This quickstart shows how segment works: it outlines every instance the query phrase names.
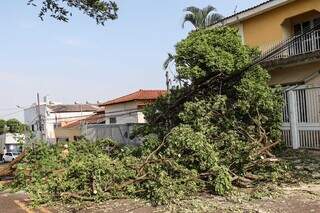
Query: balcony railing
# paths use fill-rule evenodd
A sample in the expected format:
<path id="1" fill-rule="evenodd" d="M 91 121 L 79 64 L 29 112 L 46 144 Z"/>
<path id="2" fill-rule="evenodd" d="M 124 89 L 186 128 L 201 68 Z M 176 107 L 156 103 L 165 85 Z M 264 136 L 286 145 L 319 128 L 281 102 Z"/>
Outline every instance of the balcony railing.
<path id="1" fill-rule="evenodd" d="M 314 29 L 307 33 L 300 35 L 292 37 L 286 40 L 274 43 L 274 44 L 262 46 L 261 48 L 262 52 L 262 56 L 261 57 L 269 56 L 265 59 L 265 61 L 269 61 L 277 59 L 282 59 L 305 54 L 311 53 L 320 50 L 320 29 Z"/>

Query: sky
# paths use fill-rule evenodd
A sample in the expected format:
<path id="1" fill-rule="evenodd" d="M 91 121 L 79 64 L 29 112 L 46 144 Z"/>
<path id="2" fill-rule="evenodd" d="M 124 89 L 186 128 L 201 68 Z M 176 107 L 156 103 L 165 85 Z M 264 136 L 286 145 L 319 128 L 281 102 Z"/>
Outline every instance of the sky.
<path id="1" fill-rule="evenodd" d="M 60 22 L 46 16 L 43 22 L 38 17 L 39 8 L 26 5 L 28 0 L 0 0 L 0 118 L 6 119 L 15 118 L 22 120 L 23 114 L 17 106 L 26 107 L 35 102 L 37 91 L 42 96 L 48 95 L 51 100 L 66 103 L 80 102 L 78 103 L 104 101 L 133 92 L 140 89 L 165 89 L 165 80 L 162 65 L 167 56 L 167 52 L 173 52 L 176 43 L 187 36 L 192 27 L 188 25 L 182 30 L 183 9 L 188 6 L 204 7 L 210 5 L 216 7 L 218 12 L 226 16 L 263 2 L 265 0 L 116 0 L 120 9 L 118 19 L 108 23 L 103 27 L 96 25 L 94 20 L 80 13 L 75 11 L 68 24 Z"/>

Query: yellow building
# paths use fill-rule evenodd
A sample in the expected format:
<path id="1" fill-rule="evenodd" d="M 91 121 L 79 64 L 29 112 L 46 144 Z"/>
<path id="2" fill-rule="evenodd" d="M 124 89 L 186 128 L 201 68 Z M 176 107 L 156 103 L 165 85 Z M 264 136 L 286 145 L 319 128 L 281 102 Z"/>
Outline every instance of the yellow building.
<path id="1" fill-rule="evenodd" d="M 81 138 L 83 137 L 82 132 L 82 127 L 83 127 L 89 124 L 104 124 L 106 119 L 105 118 L 105 113 L 104 108 L 101 108 L 95 112 L 91 115 L 85 118 L 82 118 L 74 120 L 70 122 L 67 122 L 55 129 L 55 133 L 58 137 L 57 138 L 57 142 L 62 141 L 76 141 Z"/>
<path id="2" fill-rule="evenodd" d="M 301 84 L 316 85 L 320 85 L 320 28 L 316 29 L 320 24 L 320 0 L 270 0 L 248 9 L 228 17 L 227 17 L 214 26 L 232 26 L 238 29 L 244 43 L 251 47 L 258 47 L 263 54 L 280 46 L 284 46 L 283 51 L 270 58 L 263 64 L 269 71 L 271 75 L 271 85 L 280 84 L 284 86 L 289 85 L 297 85 Z"/>

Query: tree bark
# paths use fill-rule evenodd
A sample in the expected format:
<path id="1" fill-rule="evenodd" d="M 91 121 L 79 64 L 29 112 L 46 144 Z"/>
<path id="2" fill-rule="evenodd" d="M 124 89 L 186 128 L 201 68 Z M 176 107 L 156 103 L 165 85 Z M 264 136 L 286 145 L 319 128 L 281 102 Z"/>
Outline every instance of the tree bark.
<path id="1" fill-rule="evenodd" d="M 8 164 L 5 165 L 0 168 L 0 177 L 4 177 L 13 175 L 14 172 L 16 168 L 16 164 L 17 164 L 23 160 L 23 159 L 26 155 L 26 151 L 23 151 L 17 158 Z"/>

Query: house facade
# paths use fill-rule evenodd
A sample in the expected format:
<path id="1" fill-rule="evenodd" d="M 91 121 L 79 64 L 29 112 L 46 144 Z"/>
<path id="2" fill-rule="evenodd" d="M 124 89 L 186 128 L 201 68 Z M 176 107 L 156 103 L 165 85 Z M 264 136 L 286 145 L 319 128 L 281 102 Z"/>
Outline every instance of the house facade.
<path id="1" fill-rule="evenodd" d="M 68 129 L 62 128 L 66 125 L 75 121 L 86 118 L 94 114 L 100 108 L 96 105 L 88 104 L 64 104 L 45 101 L 39 105 L 34 104 L 30 107 L 24 110 L 24 116 L 25 122 L 30 128 L 37 138 L 41 138 L 47 141 L 52 143 L 62 141 L 69 141 L 74 140 L 78 137 L 80 137 L 78 129 Z"/>
<path id="2" fill-rule="evenodd" d="M 73 141 L 81 137 L 86 136 L 86 130 L 88 125 L 103 124 L 105 124 L 105 112 L 103 108 L 101 108 L 95 112 L 91 115 L 85 118 L 83 118 L 69 122 L 57 129 L 56 128 L 56 133 L 62 136 L 62 135 L 66 138 L 68 138 L 68 141 Z"/>
<path id="3" fill-rule="evenodd" d="M 142 124 L 146 122 L 143 112 L 144 107 L 154 102 L 157 98 L 166 93 L 164 90 L 140 90 L 133 93 L 99 104 L 100 109 L 93 114 L 85 118 L 69 122 L 55 131 L 61 133 L 68 134 L 71 141 L 73 136 L 81 136 L 91 141 L 95 141 L 103 139 L 109 138 L 122 144 L 140 144 L 141 142 L 139 138 L 131 138 L 130 136 L 137 125 Z"/>
<path id="4" fill-rule="evenodd" d="M 143 112 L 143 108 L 147 105 L 152 103 L 159 97 L 165 94 L 167 92 L 164 90 L 140 90 L 133 93 L 111 100 L 99 105 L 105 108 L 105 122 L 107 125 L 118 124 L 128 124 L 132 123 L 137 124 L 146 122 Z"/>
<path id="5" fill-rule="evenodd" d="M 320 28 L 315 29 L 311 32 L 307 33 L 310 29 L 315 28 L 320 25 L 320 0 L 270 0 L 228 17 L 227 17 L 214 26 L 231 26 L 238 29 L 244 44 L 261 50 L 263 54 L 279 46 L 288 44 L 282 52 L 270 58 L 264 65 L 271 75 L 270 85 L 299 85 L 303 84 L 312 85 L 320 85 L 320 79 L 319 73 L 320 69 L 320 58 L 318 53 L 320 52 Z M 291 40 L 296 37 L 295 41 Z"/>
<path id="6" fill-rule="evenodd" d="M 241 36 L 243 43 L 251 47 L 260 49 L 261 53 L 261 65 L 268 70 L 271 76 L 270 85 L 280 85 L 284 88 L 283 93 L 284 104 L 283 113 L 283 123 L 281 128 L 283 135 L 283 140 L 286 145 L 295 149 L 302 148 L 320 149 L 320 44 L 320 0 L 270 0 L 228 17 L 213 26 L 229 26 L 237 28 Z"/>

